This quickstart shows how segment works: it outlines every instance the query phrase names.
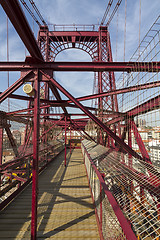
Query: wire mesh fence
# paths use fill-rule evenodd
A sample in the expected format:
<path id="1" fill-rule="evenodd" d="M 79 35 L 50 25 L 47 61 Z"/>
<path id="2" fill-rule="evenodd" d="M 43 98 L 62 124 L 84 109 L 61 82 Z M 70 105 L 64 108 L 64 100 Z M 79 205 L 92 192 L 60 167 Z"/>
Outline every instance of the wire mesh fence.
<path id="1" fill-rule="evenodd" d="M 141 160 L 132 159 L 133 163 L 132 168 L 130 167 L 129 162 L 130 161 L 129 156 L 120 153 L 96 144 L 85 139 L 83 142 L 82 148 L 90 184 L 97 211 L 98 218 L 101 226 L 104 239 L 128 239 L 124 233 L 124 229 L 121 225 L 119 220 L 115 214 L 115 210 L 105 193 L 100 181 L 95 170 L 95 166 L 103 177 L 104 180 L 110 192 L 114 197 L 124 216 L 127 220 L 131 228 L 137 239 L 153 239 L 157 240 L 160 239 L 160 226 L 159 192 L 160 180 L 159 176 L 160 170 L 159 168 L 154 169 L 152 165 Z"/>

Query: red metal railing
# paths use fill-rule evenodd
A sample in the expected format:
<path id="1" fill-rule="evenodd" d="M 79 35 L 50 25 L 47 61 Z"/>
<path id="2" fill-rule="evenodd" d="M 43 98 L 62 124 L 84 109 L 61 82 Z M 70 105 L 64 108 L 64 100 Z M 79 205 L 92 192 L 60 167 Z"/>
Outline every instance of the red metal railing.
<path id="1" fill-rule="evenodd" d="M 84 157 L 84 161 L 86 166 L 89 181 L 94 199 L 94 202 L 96 207 L 96 211 L 98 216 L 98 220 L 101 228 L 104 239 L 106 239 L 106 237 L 110 239 L 122 239 L 135 240 L 137 239 L 128 220 L 125 217 L 119 205 L 112 194 L 109 190 L 104 180 L 102 175 L 98 170 L 96 166 L 93 162 L 84 144 L 82 142 L 82 152 Z M 107 218 L 107 214 L 110 219 L 112 218 L 112 224 Z M 108 204 L 107 208 L 104 207 Z"/>

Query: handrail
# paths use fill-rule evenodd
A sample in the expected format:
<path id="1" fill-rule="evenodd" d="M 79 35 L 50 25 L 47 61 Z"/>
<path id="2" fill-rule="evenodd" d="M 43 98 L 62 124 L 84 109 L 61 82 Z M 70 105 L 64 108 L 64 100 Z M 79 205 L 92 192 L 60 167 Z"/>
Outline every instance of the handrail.
<path id="1" fill-rule="evenodd" d="M 114 212 L 117 217 L 121 227 L 125 235 L 128 240 L 137 240 L 137 239 L 131 227 L 131 225 L 127 219 L 125 217 L 117 202 L 112 194 L 109 190 L 101 174 L 98 170 L 91 158 L 89 153 L 88 153 L 86 148 L 82 142 L 82 146 L 84 149 L 84 151 L 88 158 L 97 176 L 104 191 L 104 192 L 108 199 L 111 205 Z"/>

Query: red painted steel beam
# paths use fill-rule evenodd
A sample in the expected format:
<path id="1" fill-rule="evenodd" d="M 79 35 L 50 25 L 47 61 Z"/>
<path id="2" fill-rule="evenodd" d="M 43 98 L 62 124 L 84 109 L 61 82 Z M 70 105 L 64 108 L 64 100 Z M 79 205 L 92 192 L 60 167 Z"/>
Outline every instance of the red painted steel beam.
<path id="1" fill-rule="evenodd" d="M 83 71 L 97 72 L 101 72 L 106 71 L 111 72 L 115 71 L 116 72 L 159 72 L 160 70 L 160 62 L 49 62 L 41 63 L 13 62 L 0 62 L 0 71 L 17 71 L 26 70 L 39 69 L 43 70 L 62 71 L 80 71 L 85 72 Z"/>
<path id="2" fill-rule="evenodd" d="M 29 158 L 33 157 L 33 153 L 34 152 L 30 153 L 21 157 L 19 157 L 15 159 L 2 164 L 0 167 L 0 172 L 6 170 L 10 169 L 8 170 L 10 170 L 22 165 L 27 162 L 28 162 L 28 158 Z M 51 149 L 55 147 L 53 146 L 48 146 L 50 147 L 43 148 L 39 150 L 39 153 L 41 153 L 45 151 L 49 151 Z"/>
<path id="3" fill-rule="evenodd" d="M 92 141 L 96 142 L 85 130 L 81 129 L 81 128 L 77 122 L 71 121 L 73 125 L 74 129 L 78 130 L 83 131 L 84 135 L 85 135 Z"/>
<path id="4" fill-rule="evenodd" d="M 94 115 L 79 102 L 66 90 L 55 80 L 46 74 L 42 72 L 56 87 L 78 107 L 88 116 L 99 126 L 120 145 L 124 150 L 136 158 L 141 159 L 143 158 L 138 154 L 131 148 L 122 140 L 114 133 L 102 122 Z"/>
<path id="5" fill-rule="evenodd" d="M 5 130 L 7 134 L 8 138 L 13 150 L 16 157 L 20 156 L 19 155 L 17 148 L 17 146 L 11 131 L 10 132 L 10 128 L 7 126 L 5 126 Z"/>
<path id="6" fill-rule="evenodd" d="M 148 89 L 150 88 L 159 87 L 160 85 L 160 81 L 155 81 L 157 82 L 154 82 L 138 85 L 125 88 L 113 90 L 113 91 L 104 92 L 102 93 L 89 95 L 77 98 L 78 101 L 84 101 L 93 99 L 97 98 L 110 96 L 115 95 L 127 93 L 135 91 Z M 67 102 L 69 103 L 72 102 L 68 100 Z"/>
<path id="7" fill-rule="evenodd" d="M 126 118 L 122 116 L 121 117 L 117 117 L 113 119 L 106 122 L 105 124 L 107 125 L 111 125 L 119 122 L 124 120 Z"/>
<path id="8" fill-rule="evenodd" d="M 27 113 L 22 114 L 18 114 L 15 112 L 16 113 L 12 112 L 11 114 L 7 114 L 5 115 L 9 116 L 13 114 L 14 114 L 14 117 L 33 117 L 33 116 L 32 112 L 31 114 L 25 114 Z M 65 115 L 60 113 L 54 114 L 50 113 L 50 114 L 41 113 L 40 116 L 42 117 L 57 116 L 62 116 Z M 75 114 L 73 113 L 72 115 L 72 113 L 68 115 L 69 117 L 76 116 L 86 116 L 86 114 L 77 114 L 79 113 Z M 87 121 L 90 119 L 88 118 L 84 119 L 77 119 L 77 121 L 82 120 L 83 121 Z M 6 118 L 9 119 L 11 118 Z M 108 116 L 110 116 L 109 114 Z"/>
<path id="9" fill-rule="evenodd" d="M 160 81 L 156 81 L 158 82 L 153 82 L 139 85 L 126 88 L 118 89 L 113 91 L 100 93 L 98 94 L 89 95 L 77 98 L 75 98 L 79 101 L 82 101 L 94 99 L 96 98 L 109 96 L 113 95 L 126 93 L 134 91 L 142 90 L 151 88 L 158 87 L 160 86 Z M 137 116 L 135 114 L 139 114 L 140 108 L 141 107 L 142 113 L 145 109 L 145 111 L 149 110 L 150 107 L 146 109 L 145 104 L 144 102 L 143 106 L 144 107 L 138 106 L 133 110 L 131 110 L 127 113 L 130 115 L 134 115 Z M 9 97 L 12 98 L 24 100 L 33 101 L 33 98 L 31 97 L 22 96 L 20 95 L 10 94 Z M 156 106 L 157 99 L 154 98 L 154 100 L 151 99 L 151 101 L 149 100 L 148 106 L 150 106 L 152 101 L 153 101 L 152 108 L 154 109 Z M 60 104 L 60 102 L 58 101 L 50 100 L 50 103 L 53 104 Z M 69 100 L 62 100 L 63 103 L 71 103 L 71 101 Z M 39 101 L 44 102 L 46 101 L 42 99 Z M 120 114 L 122 114 L 118 112 L 116 112 L 114 113 Z M 2 93 L 2 92 L 0 93 L 1 95 Z M 16 113 L 15 111 L 14 113 Z M 132 113 L 134 112 L 134 114 Z M 159 100 L 158 101 L 159 103 Z M 26 110 L 27 112 L 27 109 Z M 139 113 L 136 113 L 137 112 Z"/>
<path id="10" fill-rule="evenodd" d="M 3 171 L 7 169 L 11 169 L 12 167 L 12 169 L 22 165 L 28 161 L 28 157 L 29 158 L 33 157 L 33 152 L 31 148 L 31 152 L 30 150 L 29 154 L 27 154 L 21 157 L 19 157 L 13 160 L 7 161 L 9 162 L 3 163 L 0 167 L 0 171 Z M 50 146 L 45 148 L 40 149 L 42 148 L 39 149 L 39 153 L 41 153 L 45 151 L 48 151 L 54 147 L 55 146 Z"/>
<path id="11" fill-rule="evenodd" d="M 78 107 L 72 104 L 69 104 L 72 102 L 69 100 L 60 100 L 62 101 L 52 100 L 40 99 L 40 103 L 47 103 L 50 105 L 44 106 L 39 107 L 42 109 L 42 108 L 46 108 L 54 106 L 59 106 L 63 105 L 67 107 L 71 107 L 76 108 Z M 34 99 L 35 98 L 23 96 L 19 95 L 11 94 L 8 96 L 11 98 L 23 100 L 33 101 Z M 7 113 L 5 114 L 9 115 L 23 112 L 31 111 L 34 109 L 32 108 L 26 108 L 28 109 L 24 109 L 20 110 Z M 121 112 L 117 112 L 109 110 L 104 110 L 104 112 L 112 113 L 117 114 L 121 114 Z M 89 110 L 98 111 L 98 109 L 96 108 L 88 107 L 86 106 Z M 69 114 L 67 115 L 71 115 L 73 114 Z M 79 99 L 78 97 L 77 100 Z M 83 115 L 85 115 L 84 113 Z"/>
<path id="12" fill-rule="evenodd" d="M 0 211 L 8 205 L 16 196 L 26 188 L 26 186 L 28 186 L 32 179 L 31 177 L 30 179 L 29 179 L 22 185 L 16 190 L 7 198 L 1 203 L 0 204 Z M 53 158 L 49 161 L 39 169 L 39 173 L 41 173 L 44 169 L 45 168 L 50 164 L 50 162 L 54 161 L 54 158 Z M 55 154 L 57 155 L 60 153 Z M 52 146 L 51 148 L 53 148 Z"/>
<path id="13" fill-rule="evenodd" d="M 74 108 L 78 108 L 77 106 L 69 103 L 61 103 L 59 101 L 49 100 L 40 99 L 41 104 L 42 103 L 46 103 L 50 105 L 41 106 L 40 109 L 46 108 L 54 106 L 59 107 L 57 106 L 62 106 L 62 104 L 65 104 L 63 105 L 69 107 Z M 17 117 L 12 115 L 14 114 L 30 111 L 34 110 L 32 109 L 34 108 L 28 108 L 26 109 L 19 110 L 17 111 L 13 111 L 5 114 L 9 116 L 10 115 L 11 115 L 13 116 L 10 117 L 14 119 L 15 117 L 15 120 L 12 121 L 16 121 L 16 118 Z M 87 109 L 92 111 L 96 111 L 99 109 L 95 108 L 86 106 Z M 33 102 L 34 98 L 29 98 L 26 100 L 32 100 Z M 23 123 L 26 123 L 25 120 L 26 119 L 21 120 L 25 122 Z M 71 116 L 72 114 L 73 113 L 69 114 L 68 113 L 68 117 L 69 115 Z M 106 112 L 112 112 L 107 110 L 106 110 Z M 14 95 L 9 95 L 11 96 L 15 95 L 13 94 Z M 66 101 L 65 99 L 64 102 Z M 75 114 L 78 115 L 80 114 Z M 27 98 L 26 96 L 25 98 Z M 83 115 L 85 115 L 84 113 Z M 81 114 L 80 115 L 81 117 Z M 18 122 L 18 119 L 17 120 Z"/>
<path id="14" fill-rule="evenodd" d="M 9 121 L 14 121 L 19 123 L 28 124 L 30 122 L 31 123 L 29 120 L 20 116 L 15 116 L 11 115 L 13 116 L 7 116 L 6 114 L 6 119 L 11 120 Z M 24 117 L 25 117 L 25 116 L 24 115 Z"/>
<path id="15" fill-rule="evenodd" d="M 13 1 L 7 0 L 0 0 L 0 4 L 1 4 L 4 10 L 8 16 L 13 25 L 24 44 L 31 55 L 33 57 L 41 60 L 42 61 L 43 61 L 43 57 L 39 48 L 37 42 L 31 29 L 27 20 L 19 3 L 18 0 L 11 0 Z"/>
<path id="16" fill-rule="evenodd" d="M 0 94 L 0 103 L 2 102 L 8 97 L 21 86 L 22 86 L 26 79 L 34 74 L 33 73 L 31 70 L 30 72 L 29 72 L 24 76 L 20 78 L 14 83 L 6 90 Z"/>
<path id="17" fill-rule="evenodd" d="M 66 167 L 67 153 L 67 119 L 65 115 L 65 153 L 64 166 Z"/>
<path id="18" fill-rule="evenodd" d="M 31 111 L 34 111 L 34 108 L 28 108 L 24 109 L 15 111 L 13 111 L 5 114 L 8 115 L 6 116 L 13 115 L 20 113 L 27 112 L 27 113 Z M 47 108 L 51 106 L 52 105 L 43 105 L 39 108 L 42 109 Z M 35 99 L 33 98 L 32 98 L 33 100 Z M 58 115 L 59 115 L 59 114 L 58 113 Z"/>
<path id="19" fill-rule="evenodd" d="M 21 117 L 21 116 L 18 117 L 14 115 L 8 116 L 6 112 L 2 111 L 0 111 L 0 117 L 1 123 L 3 127 L 6 125 L 6 120 L 15 121 L 21 123 L 27 124 L 28 123 L 28 119 L 27 121 L 26 119 Z"/>
<path id="20" fill-rule="evenodd" d="M 138 131 L 137 127 L 134 121 L 132 120 L 130 120 L 129 123 L 130 126 L 133 131 L 135 138 L 139 147 L 141 153 L 144 159 L 146 159 L 147 162 L 151 163 L 151 161 L 148 153 L 142 140 L 141 136 Z"/>
<path id="21" fill-rule="evenodd" d="M 53 113 L 48 114 L 44 114 L 42 113 L 39 115 L 44 116 L 64 116 L 64 113 L 58 113 L 60 114 L 56 113 L 51 114 Z M 68 116 L 86 116 L 86 114 L 82 113 L 69 113 Z"/>
<path id="22" fill-rule="evenodd" d="M 160 107 L 160 96 L 156 96 L 158 97 L 155 97 L 145 102 L 140 105 L 139 105 L 125 113 L 129 116 L 132 117 L 134 117 L 138 115 L 143 114 L 150 111 L 157 109 Z"/>
<path id="23" fill-rule="evenodd" d="M 34 101 L 34 98 L 33 97 L 29 97 L 16 94 L 11 94 L 10 93 L 9 98 L 21 100 L 30 101 Z M 3 92 L 0 92 L 1 95 Z"/>
<path id="24" fill-rule="evenodd" d="M 115 118 L 105 123 L 108 125 L 109 125 L 125 120 L 125 116 L 130 117 L 135 117 L 135 116 L 143 114 L 153 110 L 158 109 L 160 108 L 160 96 L 156 96 L 158 97 L 155 97 L 143 103 L 128 111 L 124 113 L 124 118 L 123 116 Z"/>
<path id="25" fill-rule="evenodd" d="M 54 123 L 51 127 L 44 132 L 42 134 L 39 139 L 40 139 L 50 131 L 55 125 L 59 124 L 59 123 L 64 117 L 63 115 L 59 120 Z"/>
<path id="26" fill-rule="evenodd" d="M 2 163 L 3 149 L 3 128 L 0 127 L 0 166 Z"/>
<path id="27" fill-rule="evenodd" d="M 39 129 L 40 124 L 40 120 L 39 116 L 40 108 L 39 110 L 40 104 L 40 84 L 39 73 L 37 70 L 37 76 L 35 80 L 35 89 L 36 95 L 35 93 L 34 108 L 34 122 L 33 141 L 33 157 L 32 176 L 32 207 L 31 226 L 31 238 L 32 240 L 36 240 L 37 236 L 37 211 L 38 193 L 38 169 L 39 151 L 39 133 L 40 127 Z"/>
<path id="28" fill-rule="evenodd" d="M 71 126 L 71 130 L 76 131 L 84 138 L 85 138 L 85 134 L 81 132 L 83 131 L 83 130 L 79 128 L 74 128 L 76 127 Z M 70 147 L 71 149 L 71 145 L 70 143 Z M 96 141 L 94 140 L 92 140 L 92 141 Z M 91 137 L 90 139 L 91 141 Z"/>
<path id="29" fill-rule="evenodd" d="M 54 41 L 57 41 L 62 40 L 64 42 L 62 39 L 62 36 L 64 40 L 66 39 L 70 42 L 72 42 L 72 37 L 75 37 L 75 39 L 78 43 L 80 38 L 82 39 L 86 38 L 91 40 L 89 41 L 93 41 L 99 37 L 99 32 L 97 31 L 49 31 L 48 33 L 50 38 Z M 40 37 L 44 37 L 46 36 L 44 30 L 43 30 L 41 31 L 40 31 L 39 35 Z"/>
<path id="30" fill-rule="evenodd" d="M 60 95 L 56 87 L 51 83 L 49 83 L 49 86 L 53 94 L 56 98 L 57 100 L 61 101 L 62 100 Z M 63 106 L 61 107 L 64 112 L 64 113 L 68 115 L 68 113 L 67 109 Z"/>
<path id="31" fill-rule="evenodd" d="M 80 128 L 84 129 L 87 123 L 83 124 L 82 124 L 78 122 L 76 123 L 79 124 L 79 128 Z M 63 127 L 65 126 L 65 122 L 63 121 L 64 122 L 60 122 L 55 125 Z M 67 120 L 67 125 L 70 124 L 69 120 L 68 122 Z"/>

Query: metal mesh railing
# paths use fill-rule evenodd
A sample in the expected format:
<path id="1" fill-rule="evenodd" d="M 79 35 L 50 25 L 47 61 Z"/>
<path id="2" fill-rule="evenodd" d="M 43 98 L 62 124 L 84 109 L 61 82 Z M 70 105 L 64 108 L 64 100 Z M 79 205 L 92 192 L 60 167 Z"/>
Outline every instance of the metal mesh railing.
<path id="1" fill-rule="evenodd" d="M 126 219 L 136 239 L 150 239 L 160 240 L 160 225 L 159 218 L 160 214 L 159 209 L 159 188 L 160 184 L 159 175 L 159 169 L 156 169 L 150 164 L 134 158 L 132 159 L 133 163 L 132 169 L 128 163 L 129 159 L 129 156 L 112 150 L 96 144 L 90 141 L 84 140 L 83 142 L 82 149 L 89 179 L 100 225 L 103 233 L 104 239 L 132 239 L 126 235 L 125 228 L 121 221 L 122 217 L 117 215 L 117 209 L 119 207 L 124 218 Z M 109 194 L 111 194 L 115 199 L 111 199 Z M 116 201 L 114 206 L 112 201 Z"/>
<path id="2" fill-rule="evenodd" d="M 101 182 L 90 159 L 88 154 L 84 145 L 82 145 L 82 151 L 84 158 L 86 168 L 93 197 L 97 214 L 99 223 L 103 236 L 104 239 L 112 240 L 113 239 L 127 239 L 120 224 L 118 219 L 104 190 L 102 187 Z"/>

